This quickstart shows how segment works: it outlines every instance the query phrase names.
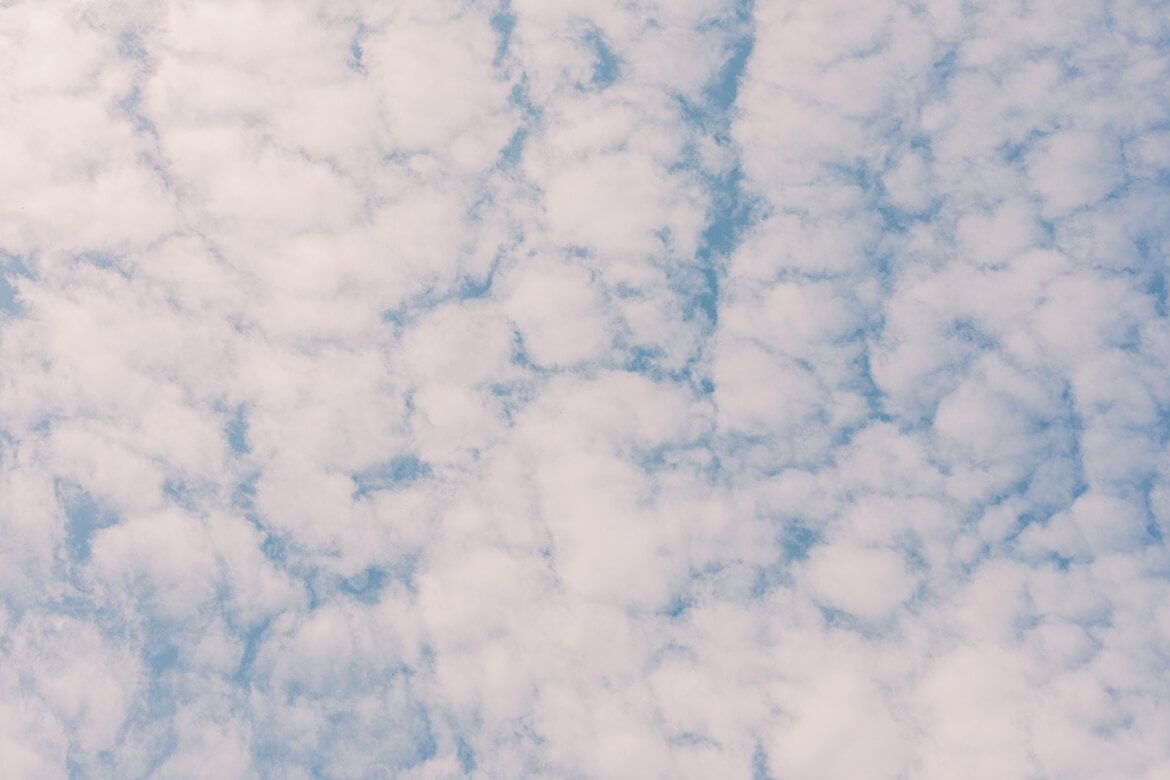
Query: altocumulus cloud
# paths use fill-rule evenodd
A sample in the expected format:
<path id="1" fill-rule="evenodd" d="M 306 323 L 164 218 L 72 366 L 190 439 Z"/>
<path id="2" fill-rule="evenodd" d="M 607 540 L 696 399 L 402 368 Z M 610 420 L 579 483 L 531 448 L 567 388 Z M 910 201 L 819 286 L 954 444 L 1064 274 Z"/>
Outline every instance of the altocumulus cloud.
<path id="1" fill-rule="evenodd" d="M 0 774 L 12 778 L 1110 778 L 1170 778 L 1170 303 L 1170 13 L 1155 0 L 684 0 L 110 1 L 6 0 L 0 11 Z"/>

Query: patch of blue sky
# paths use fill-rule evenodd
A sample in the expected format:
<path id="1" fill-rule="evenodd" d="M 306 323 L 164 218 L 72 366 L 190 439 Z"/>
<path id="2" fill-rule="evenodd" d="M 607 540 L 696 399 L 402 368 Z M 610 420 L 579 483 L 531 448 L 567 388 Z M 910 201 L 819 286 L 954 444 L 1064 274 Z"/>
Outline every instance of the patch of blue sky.
<path id="1" fill-rule="evenodd" d="M 157 137 L 158 133 L 156 126 L 143 111 L 141 89 L 134 85 L 118 103 L 118 107 L 130 121 L 136 132 L 143 133 Z"/>
<path id="2" fill-rule="evenodd" d="M 0 273 L 0 314 L 13 315 L 18 315 L 21 311 L 21 306 L 18 296 L 17 289 L 12 284 L 6 275 Z"/>
<path id="3" fill-rule="evenodd" d="M 639 467 L 648 476 L 676 471 L 681 469 L 714 482 L 718 474 L 718 463 L 713 437 L 708 431 L 689 440 L 668 442 L 649 447 L 632 447 L 623 454 L 630 463 Z"/>
<path id="4" fill-rule="evenodd" d="M 948 340 L 965 344 L 978 353 L 985 353 L 991 351 L 997 351 L 1000 347 L 999 339 L 985 329 L 980 327 L 980 323 L 973 319 L 965 317 L 959 317 L 952 320 L 949 327 Z"/>
<path id="5" fill-rule="evenodd" d="M 501 170 L 509 170 L 513 168 L 521 161 L 526 141 L 530 132 L 527 127 L 522 127 L 515 130 L 505 146 L 501 149 L 497 168 Z"/>
<path id="6" fill-rule="evenodd" d="M 824 542 L 824 534 L 811 524 L 799 518 L 786 518 L 779 521 L 780 527 L 774 538 L 776 558 L 770 563 L 753 567 L 754 575 L 750 593 L 751 598 L 761 598 L 777 587 L 791 583 L 793 566 L 807 559 L 814 548 Z"/>
<path id="7" fill-rule="evenodd" d="M 0 469 L 6 468 L 12 464 L 18 442 L 16 438 L 2 427 L 0 427 Z"/>
<path id="8" fill-rule="evenodd" d="M 708 224 L 702 235 L 702 240 L 698 254 L 702 258 L 713 255 L 726 256 L 739 244 L 745 232 L 751 228 L 761 203 L 757 198 L 746 192 L 743 186 L 744 174 L 738 161 L 728 171 L 704 178 L 704 182 L 711 195 L 711 210 Z"/>
<path id="9" fill-rule="evenodd" d="M 419 564 L 418 557 L 414 555 L 407 555 L 393 565 L 369 566 L 354 576 L 339 579 L 339 590 L 342 594 L 359 602 L 369 605 L 378 603 L 383 594 L 391 583 L 400 582 L 410 593 L 415 591 L 415 574 Z"/>
<path id="10" fill-rule="evenodd" d="M 694 596 L 688 593 L 679 593 L 672 597 L 662 610 L 661 615 L 671 621 L 678 621 L 684 619 L 696 603 Z"/>
<path id="11" fill-rule="evenodd" d="M 943 199 L 933 199 L 925 206 L 919 209 L 911 208 L 901 205 L 893 205 L 883 193 L 876 201 L 873 206 L 874 212 L 881 218 L 886 236 L 906 234 L 917 225 L 928 223 L 937 217 L 943 206 Z"/>
<path id="12" fill-rule="evenodd" d="M 891 422 L 894 418 L 886 408 L 886 394 L 877 383 L 872 373 L 871 350 L 871 334 L 859 330 L 855 335 L 857 343 L 857 354 L 850 360 L 848 377 L 841 385 L 843 389 L 853 390 L 864 398 L 868 409 L 867 422 L 874 421 Z M 854 429 L 847 425 L 839 429 L 840 443 L 847 443 Z"/>
<path id="13" fill-rule="evenodd" d="M 543 113 L 540 107 L 533 103 L 529 94 L 526 76 L 521 74 L 513 85 L 509 95 L 508 104 L 517 112 L 520 123 L 513 131 L 504 145 L 499 151 L 496 163 L 492 170 L 492 173 L 510 175 L 523 159 L 524 152 L 534 129 L 540 125 Z M 485 186 L 482 193 L 469 211 L 470 219 L 475 220 L 482 205 L 496 203 L 495 187 Z M 491 179 L 485 179 L 485 184 Z"/>
<path id="14" fill-rule="evenodd" d="M 858 216 L 876 228 L 880 223 L 880 230 L 875 231 L 880 242 L 886 242 L 891 238 L 905 233 L 916 224 L 925 222 L 937 215 L 942 206 L 942 199 L 932 199 L 924 208 L 916 210 L 892 203 L 886 188 L 883 174 L 887 172 L 879 169 L 865 159 L 858 158 L 824 164 L 826 179 L 833 179 L 855 187 L 862 195 L 862 207 Z M 872 215 L 876 215 L 881 220 L 874 219 Z"/>
<path id="15" fill-rule="evenodd" d="M 1021 534 L 1032 525 L 1045 525 L 1058 513 L 1067 509 L 1088 490 L 1080 461 L 1072 457 L 1052 456 L 1043 461 L 1034 469 L 1002 490 L 997 490 L 975 505 L 988 508 L 1002 504 L 1009 499 L 1022 499 L 1016 522 L 1005 540 L 1014 545 Z"/>
<path id="16" fill-rule="evenodd" d="M 254 472 L 236 484 L 231 493 L 231 507 L 261 534 L 260 551 L 273 564 L 282 568 L 286 568 L 294 564 L 291 554 L 290 543 L 288 537 L 274 531 L 266 522 L 255 506 L 256 486 L 261 476 L 260 472 Z"/>
<path id="17" fill-rule="evenodd" d="M 726 172 L 700 174 L 710 197 L 706 223 L 696 255 L 697 263 L 695 269 L 697 276 L 692 283 L 684 313 L 687 319 L 704 318 L 708 328 L 713 329 L 718 324 L 719 314 L 718 310 L 725 260 L 731 254 L 754 223 L 759 213 L 760 201 L 743 188 L 743 171 L 737 162 Z M 685 275 L 674 274 L 673 281 L 689 281 Z"/>
<path id="18" fill-rule="evenodd" d="M 464 736 L 460 734 L 455 734 L 456 756 L 462 771 L 466 774 L 472 773 L 477 767 L 477 763 L 474 751 Z"/>
<path id="19" fill-rule="evenodd" d="M 684 731 L 669 736 L 666 742 L 672 746 L 693 748 L 700 747 L 718 747 L 719 743 L 713 738 L 709 736 L 689 731 Z"/>
<path id="20" fill-rule="evenodd" d="M 751 599 L 760 599 L 765 597 L 776 588 L 791 583 L 792 579 L 788 566 L 778 559 L 765 565 L 758 565 L 753 567 L 753 574 L 752 583 L 747 596 Z"/>
<path id="21" fill-rule="evenodd" d="M 404 488 L 432 474 L 431 466 L 412 454 L 394 457 L 351 475 L 355 486 L 353 495 L 356 500 L 375 492 L 396 490 Z"/>
<path id="22" fill-rule="evenodd" d="M 114 271 L 124 278 L 129 279 L 131 275 L 129 271 L 122 267 L 123 258 L 116 254 L 108 251 L 89 250 L 77 253 L 74 257 L 79 264 L 86 264 L 105 271 Z"/>
<path id="23" fill-rule="evenodd" d="M 814 547 L 823 542 L 823 534 L 801 519 L 788 519 L 783 522 L 781 530 L 777 537 L 777 546 L 779 550 L 782 562 L 787 565 L 804 560 L 808 557 Z"/>
<path id="24" fill-rule="evenodd" d="M 350 41 L 348 67 L 352 70 L 363 75 L 367 73 L 364 61 L 364 41 L 369 36 L 369 31 L 365 24 L 359 21 L 357 24 L 355 31 Z"/>
<path id="25" fill-rule="evenodd" d="M 259 620 L 248 626 L 240 626 L 234 625 L 230 614 L 225 616 L 229 625 L 233 628 L 233 633 L 241 639 L 243 646 L 243 651 L 236 669 L 232 676 L 234 683 L 246 689 L 251 687 L 254 671 L 254 665 L 263 641 L 269 632 L 274 618 L 269 617 Z"/>
<path id="26" fill-rule="evenodd" d="M 121 57 L 135 63 L 138 78 L 117 104 L 123 116 L 127 118 L 136 132 L 158 138 L 159 134 L 157 126 L 144 110 L 141 86 L 141 76 L 151 69 L 151 56 L 140 31 L 131 29 L 123 32 L 118 38 L 117 52 Z M 143 159 L 169 187 L 169 179 L 165 172 L 164 166 L 147 154 Z"/>
<path id="27" fill-rule="evenodd" d="M 1159 518 L 1159 513 L 1154 504 L 1154 496 L 1159 487 L 1159 481 L 1155 475 L 1151 474 L 1142 480 L 1138 490 L 1138 495 L 1133 502 L 1140 507 L 1145 519 L 1146 546 L 1165 547 L 1165 531 Z M 1165 446 L 1165 439 L 1161 443 Z"/>
<path id="28" fill-rule="evenodd" d="M 519 330 L 515 330 L 513 335 L 510 358 L 510 363 L 514 366 L 523 368 L 535 373 L 540 374 L 545 370 L 533 360 L 523 335 Z"/>
<path id="29" fill-rule="evenodd" d="M 124 58 L 141 62 L 146 62 L 150 56 L 140 32 L 134 29 L 126 29 L 117 38 L 117 50 L 119 55 Z"/>
<path id="30" fill-rule="evenodd" d="M 501 0 L 497 11 L 491 16 L 490 23 L 493 30 L 497 36 L 497 44 L 493 59 L 493 67 L 500 67 L 508 53 L 516 23 L 516 17 L 512 10 L 510 0 Z"/>
<path id="31" fill-rule="evenodd" d="M 180 662 L 181 646 L 188 642 L 184 639 L 174 641 L 174 628 L 162 624 L 148 625 L 144 631 L 145 636 L 142 642 L 142 656 L 146 666 L 151 671 L 151 679 L 157 682 L 168 672 L 177 668 Z"/>
<path id="32" fill-rule="evenodd" d="M 1167 270 L 1165 264 L 1165 253 L 1161 250 L 1166 238 L 1150 231 L 1136 237 L 1133 241 L 1134 249 L 1137 255 L 1134 265 L 1138 267 L 1143 291 L 1152 299 L 1158 317 L 1170 317 L 1170 306 L 1168 302 Z M 1170 181 L 1165 188 L 1170 192 Z"/>
<path id="33" fill-rule="evenodd" d="M 249 454 L 251 449 L 248 439 L 249 430 L 248 411 L 246 405 L 240 403 L 235 409 L 225 426 L 224 432 L 230 448 L 235 455 L 240 456 Z"/>
<path id="34" fill-rule="evenodd" d="M 248 475 L 234 486 L 231 496 L 231 504 L 233 508 L 242 512 L 246 518 L 255 523 L 259 521 L 255 506 L 256 486 L 260 476 L 260 472 L 255 472 Z"/>
<path id="35" fill-rule="evenodd" d="M 763 748 L 762 744 L 757 743 L 753 752 L 752 761 L 752 780 L 776 780 L 775 776 L 771 773 L 769 758 L 767 751 Z"/>
<path id="36" fill-rule="evenodd" d="M 659 345 L 634 345 L 623 350 L 626 356 L 625 370 L 646 375 L 656 380 L 664 379 L 666 374 L 660 366 L 659 362 L 665 355 L 665 351 Z"/>
<path id="37" fill-rule="evenodd" d="M 460 278 L 457 296 L 460 301 L 480 300 L 488 298 L 491 293 L 496 267 L 494 265 L 487 274 L 479 277 L 468 275 Z"/>
<path id="38" fill-rule="evenodd" d="M 942 54 L 931 63 L 931 67 L 928 73 L 928 81 L 924 91 L 924 101 L 938 96 L 949 84 L 958 71 L 958 45 L 948 45 L 943 50 Z"/>
<path id="39" fill-rule="evenodd" d="M 202 486 L 192 485 L 186 480 L 180 477 L 171 476 L 164 480 L 162 488 L 163 495 L 176 505 L 188 511 L 198 511 L 201 497 L 214 495 L 216 487 L 214 483 L 209 483 Z"/>
<path id="40" fill-rule="evenodd" d="M 711 330 L 718 324 L 718 305 L 725 260 L 734 250 L 759 214 L 761 202 L 744 188 L 744 174 L 738 158 L 733 154 L 733 163 L 725 170 L 705 170 L 700 168 L 691 147 L 675 167 L 695 170 L 709 195 L 709 205 L 705 225 L 695 257 L 695 268 L 698 278 L 692 282 L 686 273 L 675 275 L 675 284 L 684 283 L 680 290 L 686 300 L 684 311 L 688 319 L 703 317 Z M 703 88 L 700 103 L 677 95 L 684 122 L 693 133 L 710 135 L 720 145 L 730 144 L 728 135 L 739 90 L 755 41 L 749 23 L 753 2 L 738 2 L 733 22 L 712 22 L 723 27 L 728 35 L 728 57 L 714 79 Z"/>
<path id="41" fill-rule="evenodd" d="M 20 316 L 25 311 L 20 297 L 16 279 L 20 278 L 31 279 L 31 273 L 24 257 L 7 251 L 0 246 L 0 321 L 5 316 Z"/>
<path id="42" fill-rule="evenodd" d="M 700 32 L 711 34 L 717 30 L 721 33 L 725 43 L 727 56 L 716 77 L 703 88 L 704 106 L 691 112 L 692 121 L 714 120 L 718 122 L 718 130 L 725 131 L 730 125 L 730 111 L 735 106 L 741 81 L 755 45 L 753 20 L 754 0 L 737 0 L 730 15 L 715 17 L 699 27 Z"/>
<path id="43" fill-rule="evenodd" d="M 1037 143 L 1050 134 L 1039 130 L 1032 130 L 1021 140 L 1009 139 L 1002 142 L 997 149 L 1002 160 L 1022 170 L 1026 163 L 1028 154 Z"/>
<path id="44" fill-rule="evenodd" d="M 66 550 L 72 560 L 84 563 L 89 558 L 92 537 L 101 529 L 117 524 L 120 519 L 113 510 L 76 483 L 58 479 L 55 485 L 56 498 L 66 517 L 66 535 L 65 542 Z"/>
<path id="45" fill-rule="evenodd" d="M 410 749 L 405 749 L 391 756 L 384 764 L 379 765 L 378 769 L 388 768 L 396 775 L 422 765 L 436 757 L 439 751 L 439 745 L 427 711 L 420 705 L 418 709 L 420 726 L 418 731 L 414 732 Z"/>
<path id="46" fill-rule="evenodd" d="M 449 285 L 433 286 L 400 302 L 396 306 L 380 311 L 380 322 L 393 327 L 396 333 L 400 333 L 408 327 L 416 323 L 418 319 L 449 303 L 485 299 L 491 295 L 496 274 L 505 255 L 501 251 L 493 259 L 485 273 L 460 273 Z M 476 221 L 478 217 L 477 208 L 485 204 L 481 201 L 473 205 L 468 215 L 469 221 Z"/>
<path id="47" fill-rule="evenodd" d="M 509 407 L 514 410 L 522 405 L 516 401 L 527 401 L 532 399 L 532 382 L 527 379 L 516 379 L 507 381 L 491 383 L 488 387 L 488 392 L 494 397 L 510 403 Z"/>
<path id="48" fill-rule="evenodd" d="M 516 81 L 509 94 L 508 105 L 519 110 L 522 118 L 529 127 L 543 117 L 543 109 L 530 98 L 527 76 L 522 74 Z"/>
<path id="49" fill-rule="evenodd" d="M 591 78 L 587 88 L 596 91 L 603 90 L 615 84 L 620 76 L 620 60 L 606 41 L 600 30 L 592 29 L 585 34 L 583 41 L 592 52 L 594 59 Z"/>
<path id="50" fill-rule="evenodd" d="M 1076 434 L 1051 440 L 1049 446 L 1038 447 L 1033 468 L 1026 468 L 1020 479 L 1008 485 L 1007 489 L 995 494 L 993 499 L 1014 495 L 1026 496 L 1032 515 L 1044 519 L 1069 506 L 1089 489 L 1080 453 L 1080 440 Z"/>
<path id="51" fill-rule="evenodd" d="M 896 635 L 898 628 L 893 614 L 878 616 L 864 616 L 835 607 L 821 605 L 818 610 L 826 628 L 838 631 L 847 632 L 870 642 L 876 642 Z"/>

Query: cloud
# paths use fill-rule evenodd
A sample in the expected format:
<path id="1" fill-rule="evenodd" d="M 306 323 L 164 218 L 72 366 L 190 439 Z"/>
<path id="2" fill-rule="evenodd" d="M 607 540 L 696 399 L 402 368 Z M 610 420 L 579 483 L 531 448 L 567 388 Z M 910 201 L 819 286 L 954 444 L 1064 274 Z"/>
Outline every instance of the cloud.
<path id="1" fill-rule="evenodd" d="M 173 2 L 5 3 L 0 19 L 0 325 L 0 744 L 13 777 L 1086 777 L 1166 775 L 1167 534 L 1170 523 L 1170 346 L 1165 267 L 1170 170 L 1167 25 L 1152 2 L 850 4 L 799 0 L 644 2 Z"/>

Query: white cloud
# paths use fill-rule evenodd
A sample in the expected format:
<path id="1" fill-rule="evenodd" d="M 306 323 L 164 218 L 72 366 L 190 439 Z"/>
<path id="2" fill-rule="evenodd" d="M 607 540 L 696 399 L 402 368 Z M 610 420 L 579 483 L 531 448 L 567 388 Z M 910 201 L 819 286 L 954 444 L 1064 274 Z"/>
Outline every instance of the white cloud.
<path id="1" fill-rule="evenodd" d="M 611 345 L 611 327 L 600 310 L 600 296 L 587 269 L 563 260 L 550 259 L 532 261 L 516 268 L 505 283 L 512 288 L 507 305 L 524 340 L 524 349 L 538 366 L 567 366 L 590 360 L 604 360 Z"/>
<path id="2" fill-rule="evenodd" d="M 1166 25 L 1151 2 L 850 4 L 795 0 L 652 2 L 172 2 L 4 3 L 0 14 L 0 305 L 0 748 L 14 777 L 417 777 L 1161 777 L 1170 761 L 1164 742 L 1168 496 L 1167 170 Z"/>
<path id="3" fill-rule="evenodd" d="M 1034 185 L 1044 198 L 1047 212 L 1058 214 L 1098 202 L 1120 183 L 1121 173 L 1117 149 L 1111 149 L 1108 138 L 1101 138 L 1099 133 L 1083 132 L 1061 132 L 1047 139 L 1029 166 Z"/>
<path id="4" fill-rule="evenodd" d="M 864 619 L 879 619 L 887 615 L 912 595 L 915 583 L 900 555 L 894 551 L 833 544 L 816 550 L 810 558 L 807 573 L 814 592 L 827 606 L 854 614 Z"/>

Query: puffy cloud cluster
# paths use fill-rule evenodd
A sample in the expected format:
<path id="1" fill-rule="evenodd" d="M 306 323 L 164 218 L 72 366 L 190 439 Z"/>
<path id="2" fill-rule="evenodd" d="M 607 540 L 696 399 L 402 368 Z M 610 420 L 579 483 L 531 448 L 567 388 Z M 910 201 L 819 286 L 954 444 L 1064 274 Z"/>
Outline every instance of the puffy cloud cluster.
<path id="1" fill-rule="evenodd" d="M 1170 249 L 1170 18 L 1146 1 L 868 3 L 817 0 L 268 2 L 13 2 L 0 5 L 0 421 L 0 749 L 11 777 L 1085 777 L 1160 777 L 1169 773 L 1170 655 L 1170 341 L 1165 260 Z"/>

